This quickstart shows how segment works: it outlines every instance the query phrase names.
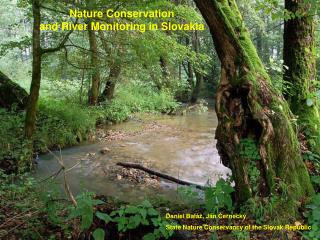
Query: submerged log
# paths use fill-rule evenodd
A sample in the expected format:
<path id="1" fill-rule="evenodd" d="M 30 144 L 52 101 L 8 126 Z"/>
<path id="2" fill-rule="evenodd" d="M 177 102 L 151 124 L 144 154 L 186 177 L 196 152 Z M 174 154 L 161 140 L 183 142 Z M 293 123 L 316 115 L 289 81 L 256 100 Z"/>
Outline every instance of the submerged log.
<path id="1" fill-rule="evenodd" d="M 0 71 L 0 107 L 4 108 L 9 109 L 15 105 L 19 109 L 25 109 L 27 102 L 28 97 L 28 93 L 24 89 L 14 82 L 8 78 L 5 74 Z"/>
<path id="2" fill-rule="evenodd" d="M 151 169 L 145 167 L 140 164 L 134 163 L 123 162 L 119 162 L 115 165 L 121 166 L 125 168 L 132 168 L 136 169 L 141 170 L 148 173 L 173 182 L 177 183 L 181 185 L 189 186 L 193 186 L 197 188 L 198 189 L 203 190 L 207 187 L 193 183 L 178 179 L 169 175 L 155 171 Z"/>

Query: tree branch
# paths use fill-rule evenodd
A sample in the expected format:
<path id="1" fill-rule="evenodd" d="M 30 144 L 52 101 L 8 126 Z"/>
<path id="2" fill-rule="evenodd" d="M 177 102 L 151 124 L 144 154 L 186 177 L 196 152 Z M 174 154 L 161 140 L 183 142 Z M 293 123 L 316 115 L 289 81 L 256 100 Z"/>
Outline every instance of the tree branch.
<path id="1" fill-rule="evenodd" d="M 170 181 L 177 183 L 181 185 L 191 186 L 195 186 L 198 189 L 203 190 L 207 187 L 204 186 L 192 183 L 182 180 L 175 178 L 169 175 L 158 172 L 147 168 L 141 165 L 142 164 L 123 162 L 119 162 L 115 165 L 121 166 L 125 168 L 132 168 L 141 170 L 153 175 L 157 176 Z"/>
<path id="2" fill-rule="evenodd" d="M 47 48 L 45 49 L 41 48 L 41 54 L 43 54 L 55 52 L 61 50 L 63 47 L 64 49 L 65 44 L 68 40 L 70 35 L 72 34 L 74 30 L 70 30 L 64 37 L 58 46 L 53 48 Z M 75 23 L 75 24 L 77 23 L 77 19 Z"/>

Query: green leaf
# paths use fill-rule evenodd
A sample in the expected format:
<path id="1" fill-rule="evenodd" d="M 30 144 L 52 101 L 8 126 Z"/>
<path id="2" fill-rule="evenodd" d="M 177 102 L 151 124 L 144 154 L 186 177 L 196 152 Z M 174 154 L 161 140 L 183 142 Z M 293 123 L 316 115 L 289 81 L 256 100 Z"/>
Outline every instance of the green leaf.
<path id="1" fill-rule="evenodd" d="M 152 222 L 155 227 L 159 226 L 159 222 L 162 220 L 158 218 L 151 218 L 151 220 Z"/>
<path id="2" fill-rule="evenodd" d="M 85 230 L 89 228 L 91 225 L 93 221 L 93 218 L 91 216 L 87 215 L 83 215 L 82 217 L 81 224 L 81 230 Z"/>
<path id="3" fill-rule="evenodd" d="M 160 226 L 159 230 L 160 230 L 162 234 L 166 239 L 168 236 L 168 232 L 165 227 L 166 226 Z"/>
<path id="4" fill-rule="evenodd" d="M 100 212 L 96 212 L 96 216 L 100 219 L 104 221 L 105 221 L 106 225 L 107 224 L 111 221 L 112 221 L 112 219 L 108 214 Z"/>
<path id="5" fill-rule="evenodd" d="M 139 212 L 144 219 L 147 217 L 147 210 L 145 209 L 139 209 Z"/>
<path id="6" fill-rule="evenodd" d="M 129 218 L 128 229 L 134 229 L 140 225 L 142 219 L 140 215 L 136 215 L 132 216 Z"/>
<path id="7" fill-rule="evenodd" d="M 82 210 L 81 227 L 82 230 L 88 229 L 91 225 L 93 221 L 93 211 L 92 207 L 88 206 L 84 206 Z"/>
<path id="8" fill-rule="evenodd" d="M 318 185 L 320 185 L 320 176 L 312 176 L 311 179 L 312 182 Z"/>
<path id="9" fill-rule="evenodd" d="M 118 225 L 118 231 L 123 232 L 126 230 L 126 226 L 127 220 L 125 217 L 120 217 L 117 219 Z"/>
<path id="10" fill-rule="evenodd" d="M 147 219 L 143 218 L 142 217 L 141 223 L 146 226 L 150 225 L 149 224 L 149 221 Z"/>
<path id="11" fill-rule="evenodd" d="M 213 233 L 212 234 L 210 240 L 217 240 L 218 238 L 217 233 L 215 232 Z"/>
<path id="12" fill-rule="evenodd" d="M 125 213 L 131 214 L 135 214 L 139 212 L 139 208 L 135 206 L 129 206 L 125 209 Z"/>
<path id="13" fill-rule="evenodd" d="M 143 238 L 143 240 L 155 240 L 156 239 L 153 233 L 150 233 L 146 234 Z"/>
<path id="14" fill-rule="evenodd" d="M 116 216 L 118 213 L 118 211 L 112 211 L 110 215 L 111 216 Z"/>
<path id="15" fill-rule="evenodd" d="M 158 216 L 159 215 L 158 211 L 154 210 L 156 209 L 150 208 L 148 210 L 148 215 L 153 216 Z"/>
<path id="16" fill-rule="evenodd" d="M 92 233 L 94 234 L 92 234 L 95 240 L 104 240 L 105 236 L 105 233 L 103 229 L 99 228 L 98 228 Z"/>
<path id="17" fill-rule="evenodd" d="M 146 200 L 142 202 L 142 206 L 148 208 L 152 208 L 152 204 L 147 200 Z"/>

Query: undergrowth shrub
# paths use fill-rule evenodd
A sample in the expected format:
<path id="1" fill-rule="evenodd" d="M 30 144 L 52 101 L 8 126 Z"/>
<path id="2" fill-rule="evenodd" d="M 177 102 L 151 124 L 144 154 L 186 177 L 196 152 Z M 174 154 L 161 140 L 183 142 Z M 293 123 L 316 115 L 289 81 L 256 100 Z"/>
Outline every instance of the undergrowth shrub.
<path id="1" fill-rule="evenodd" d="M 74 145 L 83 140 L 95 129 L 95 124 L 96 120 L 94 115 L 92 115 L 79 105 L 51 100 L 42 100 L 39 105 L 39 110 L 37 116 L 37 123 L 36 132 L 34 138 L 34 151 L 39 152 L 45 152 L 49 148 L 54 148 L 58 146 L 62 147 Z M 32 155 L 28 142 L 24 137 L 24 128 L 25 112 L 11 112 L 0 108 L 0 167 L 9 171 L 19 171 L 21 172 L 27 170 L 30 166 Z"/>
<path id="2" fill-rule="evenodd" d="M 6 169 L 9 171 L 13 171 L 22 170 L 28 168 L 28 164 L 26 160 L 30 158 L 32 154 L 28 147 L 28 142 L 24 138 L 24 119 L 25 113 L 21 112 L 16 113 L 7 111 L 3 109 L 0 109 L 0 168 Z"/>
<path id="3" fill-rule="evenodd" d="M 96 109 L 96 113 L 99 117 L 104 119 L 104 120 L 118 123 L 127 119 L 130 114 L 138 112 L 160 112 L 164 113 L 169 112 L 178 107 L 179 105 L 174 99 L 173 95 L 166 91 L 157 91 L 150 86 L 146 86 L 139 84 L 130 84 L 126 85 L 120 85 L 117 90 L 115 98 L 102 104 Z"/>
<path id="4" fill-rule="evenodd" d="M 176 108 L 178 105 L 174 98 L 169 92 L 163 91 L 158 91 L 149 86 L 145 86 L 137 84 L 130 84 L 128 85 L 120 85 L 115 98 L 96 107 L 90 107 L 81 105 L 73 102 L 60 99 L 59 100 L 48 97 L 40 100 L 39 105 L 39 109 L 37 114 L 36 131 L 34 137 L 33 151 L 39 153 L 46 152 L 48 148 L 65 147 L 75 145 L 87 139 L 94 131 L 97 122 L 101 123 L 110 122 L 121 122 L 127 119 L 130 114 L 137 112 L 168 112 Z M 11 112 L 0 108 L 0 168 L 7 169 L 11 171 L 23 171 L 30 168 L 32 155 L 29 144 L 24 137 L 24 128 L 25 112 Z"/>
<path id="5" fill-rule="evenodd" d="M 87 109 L 77 104 L 51 100 L 47 99 L 40 102 L 37 123 L 37 130 L 35 138 L 36 148 L 41 152 L 46 150 L 46 148 L 58 146 L 62 147 L 74 145 L 85 140 L 90 133 L 95 130 L 96 117 Z"/>

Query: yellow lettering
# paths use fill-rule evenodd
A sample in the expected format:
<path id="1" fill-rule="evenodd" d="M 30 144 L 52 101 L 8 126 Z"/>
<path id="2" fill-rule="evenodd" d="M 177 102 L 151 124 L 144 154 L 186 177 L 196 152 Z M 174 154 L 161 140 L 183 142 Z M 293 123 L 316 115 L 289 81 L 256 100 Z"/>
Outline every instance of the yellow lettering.
<path id="1" fill-rule="evenodd" d="M 55 24 L 40 24 L 40 30 L 43 31 L 57 31 L 59 28 L 59 24 L 57 23 L 53 23 Z"/>

